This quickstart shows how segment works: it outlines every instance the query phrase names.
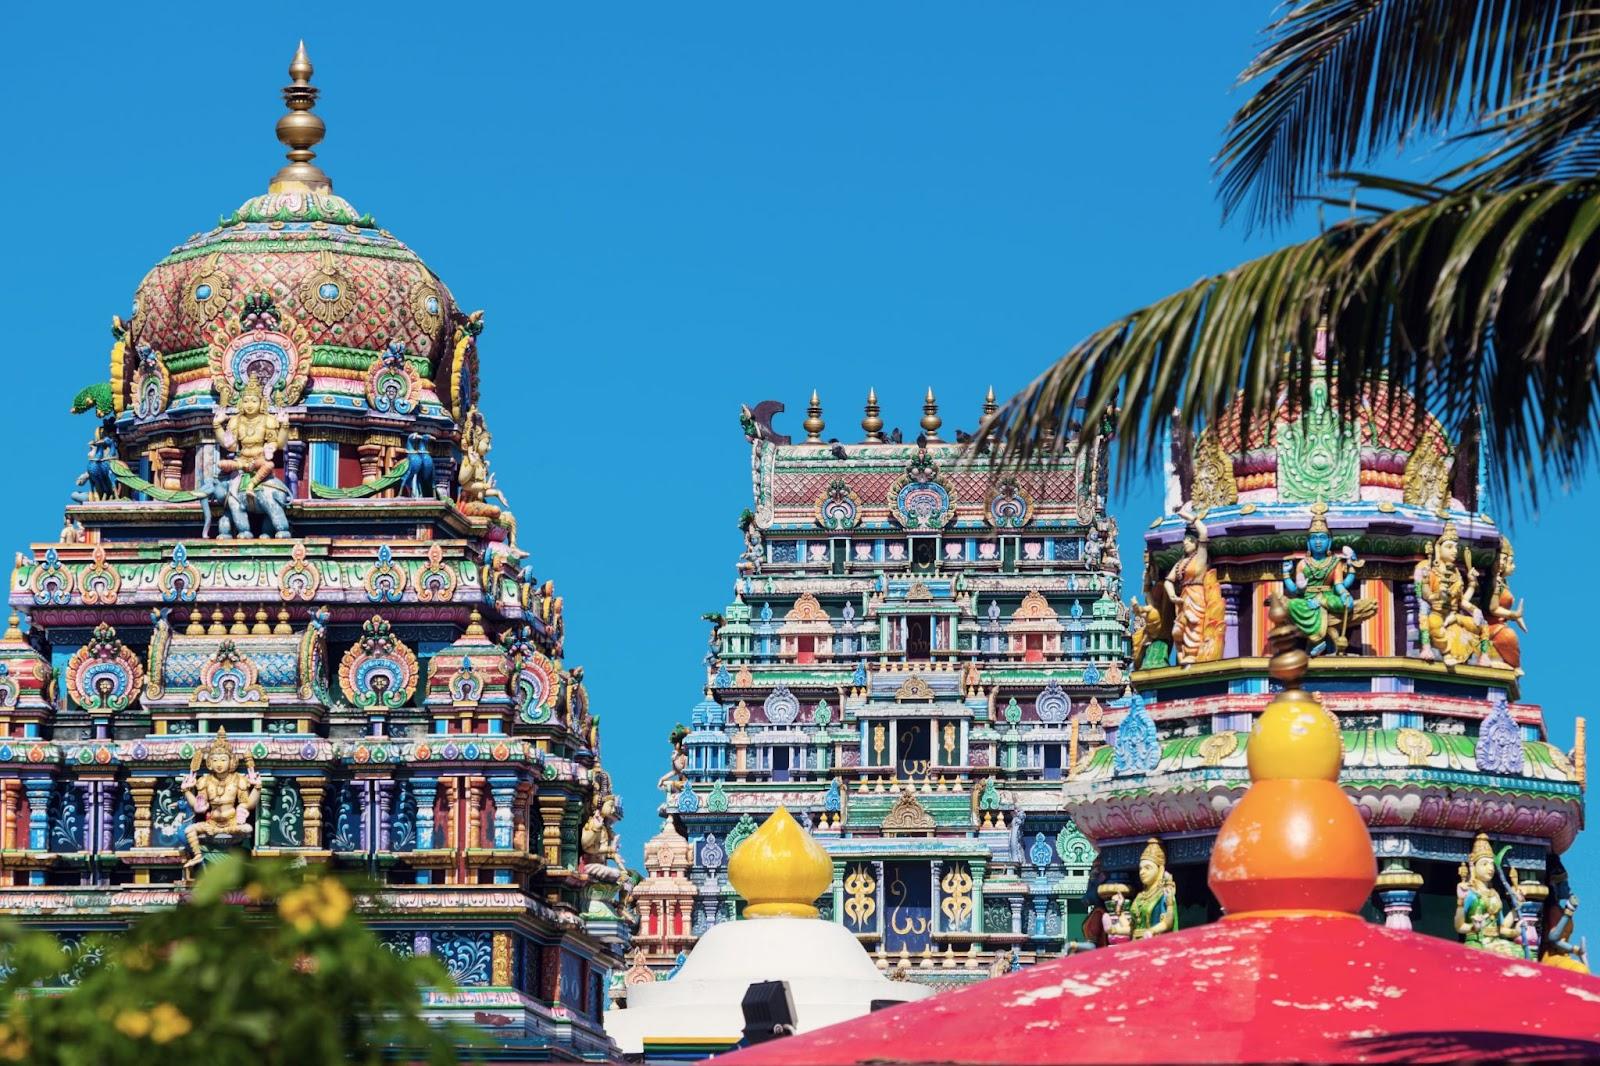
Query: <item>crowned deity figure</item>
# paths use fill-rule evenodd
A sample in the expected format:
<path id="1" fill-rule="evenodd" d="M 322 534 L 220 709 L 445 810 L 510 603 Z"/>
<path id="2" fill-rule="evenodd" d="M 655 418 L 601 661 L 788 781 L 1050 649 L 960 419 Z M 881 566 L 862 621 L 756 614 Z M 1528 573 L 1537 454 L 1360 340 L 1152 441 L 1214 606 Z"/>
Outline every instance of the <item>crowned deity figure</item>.
<path id="1" fill-rule="evenodd" d="M 1184 531 L 1182 554 L 1169 570 L 1164 581 L 1164 589 L 1174 608 L 1172 635 L 1179 665 L 1214 661 L 1222 658 L 1226 625 L 1225 611 L 1217 576 L 1209 566 L 1208 532 L 1203 522 L 1193 517 Z"/>
<path id="2" fill-rule="evenodd" d="M 495 483 L 488 464 L 488 456 L 492 446 L 492 439 L 482 414 L 476 407 L 466 413 L 461 438 L 461 456 L 457 472 L 458 508 L 464 514 L 491 519 L 491 523 L 503 529 L 511 546 L 515 546 L 516 523 L 507 499 Z"/>
<path id="3" fill-rule="evenodd" d="M 1424 658 L 1438 658 L 1450 665 L 1484 661 L 1484 618 L 1473 601 L 1477 593 L 1478 571 L 1473 567 L 1470 549 L 1464 553 L 1465 579 L 1456 564 L 1463 554 L 1454 522 L 1446 522 L 1428 558 L 1417 566 L 1414 576 L 1416 592 L 1420 605 L 1419 624 Z"/>
<path id="4" fill-rule="evenodd" d="M 272 478 L 277 454 L 285 448 L 287 437 L 287 425 L 270 410 L 260 381 L 251 377 L 240 390 L 236 412 L 229 416 L 222 405 L 217 408 L 213 421 L 218 441 L 227 456 L 219 461 L 220 472 L 229 475 L 242 472 L 247 476 L 240 490 L 248 494 L 256 485 Z"/>
<path id="5" fill-rule="evenodd" d="M 1550 871 L 1550 892 L 1545 906 L 1544 923 L 1545 930 L 1544 949 L 1541 959 L 1545 964 L 1588 974 L 1586 943 L 1580 939 L 1574 942 L 1574 921 L 1579 899 L 1571 890 L 1567 874 L 1558 859 L 1552 859 Z"/>
<path id="6" fill-rule="evenodd" d="M 211 744 L 193 755 L 189 773 L 181 783 L 184 795 L 197 817 L 184 831 L 192 856 L 184 865 L 187 869 L 203 862 L 201 838 L 226 838 L 246 841 L 253 832 L 249 816 L 259 800 L 261 784 L 252 759 L 247 752 L 244 757 L 248 772 L 240 774 L 237 770 L 239 759 L 227 739 L 225 729 L 219 728 Z"/>
<path id="7" fill-rule="evenodd" d="M 1514 552 L 1509 540 L 1502 537 L 1500 554 L 1497 561 L 1494 585 L 1489 604 L 1489 622 L 1485 631 L 1489 646 L 1496 658 L 1520 674 L 1520 640 L 1517 630 L 1528 631 L 1524 619 L 1524 602 L 1515 599 L 1507 583 L 1515 568 Z"/>
<path id="8" fill-rule="evenodd" d="M 1350 638 L 1358 626 L 1377 612 L 1377 602 L 1371 598 L 1356 599 L 1351 592 L 1362 564 L 1348 545 L 1338 554 L 1332 552 L 1332 538 L 1324 517 L 1325 505 L 1313 505 L 1313 516 L 1307 532 L 1306 555 L 1296 559 L 1284 559 L 1282 566 L 1284 593 L 1290 621 L 1306 637 L 1309 654 L 1341 653 L 1347 650 Z"/>
<path id="9" fill-rule="evenodd" d="M 682 789 L 686 779 L 686 772 L 689 760 L 685 741 L 690 731 L 680 723 L 671 731 L 670 740 L 672 751 L 669 770 L 658 779 L 657 788 L 665 792 L 669 805 Z"/>
<path id="10" fill-rule="evenodd" d="M 600 866 L 610 865 L 618 853 L 616 833 L 611 826 L 620 818 L 616 798 L 611 789 L 609 775 L 596 768 L 591 789 L 590 813 L 581 831 L 581 849 L 584 863 Z"/>
<path id="11" fill-rule="evenodd" d="M 1498 866 L 1495 855 L 1485 834 L 1479 833 L 1474 840 L 1467 862 L 1461 869 L 1461 879 L 1456 892 L 1457 900 L 1454 921 L 1457 932 L 1463 936 L 1466 946 L 1486 950 L 1496 954 L 1519 959 L 1525 957 L 1519 942 L 1519 922 L 1516 908 L 1505 906 L 1501 896 L 1494 886 Z"/>
<path id="12" fill-rule="evenodd" d="M 1151 837 L 1141 854 L 1138 866 L 1138 872 L 1141 888 L 1134 896 L 1129 907 L 1132 939 L 1138 940 L 1173 931 L 1177 925 L 1177 904 L 1175 886 L 1172 876 L 1166 869 L 1166 856 L 1159 839 Z"/>

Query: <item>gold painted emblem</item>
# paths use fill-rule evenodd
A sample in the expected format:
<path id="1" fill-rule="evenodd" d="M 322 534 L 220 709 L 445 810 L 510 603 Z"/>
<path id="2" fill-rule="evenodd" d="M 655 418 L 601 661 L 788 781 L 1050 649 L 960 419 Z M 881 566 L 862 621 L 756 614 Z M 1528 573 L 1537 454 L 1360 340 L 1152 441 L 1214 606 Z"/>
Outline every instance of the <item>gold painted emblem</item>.
<path id="1" fill-rule="evenodd" d="M 199 268 L 190 276 L 180 302 L 181 311 L 185 319 L 191 322 L 203 322 L 211 320 L 223 311 L 232 300 L 233 290 L 230 278 L 219 268 L 220 253 L 212 253 L 203 260 Z"/>
<path id="2" fill-rule="evenodd" d="M 964 864 L 957 863 L 945 874 L 940 883 L 944 896 L 941 902 L 941 910 L 952 928 L 959 928 L 973 912 L 972 890 L 974 881 L 971 875 Z"/>
<path id="3" fill-rule="evenodd" d="M 864 864 L 859 864 L 851 868 L 842 885 L 848 897 L 844 904 L 844 912 L 847 919 L 858 928 L 866 926 L 876 911 L 877 907 L 874 894 L 877 886 L 871 868 Z"/>
<path id="4" fill-rule="evenodd" d="M 414 288 L 410 295 L 410 307 L 418 322 L 430 336 L 437 333 L 444 321 L 444 308 L 443 299 L 437 287 L 429 283 L 423 283 Z"/>
<path id="5" fill-rule="evenodd" d="M 1221 761 L 1234 753 L 1238 747 L 1238 735 L 1235 731 L 1210 734 L 1201 741 L 1198 750 L 1205 766 L 1218 766 Z"/>
<path id="6" fill-rule="evenodd" d="M 326 325 L 342 320 L 354 309 L 355 301 L 352 282 L 339 270 L 335 257 L 329 250 L 318 252 L 317 267 L 300 286 L 299 293 L 302 304 L 311 315 Z"/>

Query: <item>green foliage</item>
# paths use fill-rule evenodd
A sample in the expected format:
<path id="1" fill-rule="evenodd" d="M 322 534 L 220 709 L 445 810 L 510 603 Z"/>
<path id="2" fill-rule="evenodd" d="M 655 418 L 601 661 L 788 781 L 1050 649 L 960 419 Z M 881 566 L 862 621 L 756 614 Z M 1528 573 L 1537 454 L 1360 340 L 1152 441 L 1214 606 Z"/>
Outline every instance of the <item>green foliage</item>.
<path id="1" fill-rule="evenodd" d="M 423 987 L 448 988 L 449 977 L 433 959 L 404 957 L 388 950 L 354 914 L 351 890 L 327 873 L 234 856 L 207 865 L 187 903 L 138 919 L 126 933 L 101 935 L 78 956 L 98 959 L 72 972 L 53 935 L 7 927 L 0 931 L 7 973 L 0 994 L 9 1007 L 0 1023 L 0 1060 L 75 1066 L 132 1064 L 165 1061 L 308 1065 L 313 1063 L 394 1061 L 400 1047 L 407 1061 L 451 1063 L 463 1033 L 431 1027 L 420 1015 Z"/>
<path id="2" fill-rule="evenodd" d="M 1229 125 L 1217 163 L 1224 206 L 1272 223 L 1337 182 L 1353 189 L 1348 198 L 1323 199 L 1349 215 L 1316 238 L 1275 251 L 1132 312 L 1086 338 L 987 421 L 979 436 L 1003 434 L 1003 457 L 1012 464 L 1069 446 L 1075 403 L 1084 402 L 1083 425 L 1110 419 L 1125 472 L 1153 463 L 1169 416 L 1190 429 L 1215 420 L 1240 396 L 1247 419 L 1259 415 L 1285 387 L 1305 398 L 1308 362 L 1319 320 L 1328 322 L 1337 403 L 1350 412 L 1363 390 L 1387 380 L 1416 393 L 1457 437 L 1481 433 L 1497 460 L 1491 469 L 1503 494 L 1520 480 L 1532 495 L 1544 479 L 1571 480 L 1584 470 L 1600 444 L 1600 391 L 1595 384 L 1600 335 L 1600 71 L 1600 11 L 1576 0 L 1294 0 L 1267 29 L 1264 48 L 1240 78 L 1255 90 Z M 1424 184 L 1341 169 L 1422 136 L 1480 147 L 1481 153 Z"/>

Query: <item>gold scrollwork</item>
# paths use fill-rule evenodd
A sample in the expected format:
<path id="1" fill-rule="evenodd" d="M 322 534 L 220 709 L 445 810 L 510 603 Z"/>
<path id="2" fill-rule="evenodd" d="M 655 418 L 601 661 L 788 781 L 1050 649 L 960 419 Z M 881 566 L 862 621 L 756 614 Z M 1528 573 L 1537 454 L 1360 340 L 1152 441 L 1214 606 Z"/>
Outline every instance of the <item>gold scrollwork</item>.
<path id="1" fill-rule="evenodd" d="M 901 908 L 906 904 L 909 891 L 897 874 L 888 886 L 888 892 L 894 903 L 889 913 L 890 927 L 895 934 L 902 937 L 923 935 L 929 930 L 929 919 L 925 917 L 900 917 Z"/>
<path id="2" fill-rule="evenodd" d="M 430 336 L 437 333 L 443 322 L 443 301 L 439 291 L 433 284 L 423 283 L 414 288 L 410 295 L 410 304 L 412 312 Z"/>
<path id="3" fill-rule="evenodd" d="M 189 278 L 180 301 L 181 312 L 185 318 L 193 322 L 202 322 L 210 320 L 223 311 L 232 299 L 233 291 L 231 280 L 219 267 L 220 253 L 212 253 L 203 260 L 199 268 Z"/>
<path id="4" fill-rule="evenodd" d="M 842 886 L 848 897 L 844 904 L 844 914 L 853 926 L 860 928 L 867 926 L 877 909 L 875 895 L 877 884 L 871 868 L 863 863 L 852 867 Z"/>
<path id="5" fill-rule="evenodd" d="M 941 909 L 951 928 L 959 928 L 973 912 L 972 890 L 974 883 L 972 875 L 963 863 L 955 863 L 939 882 L 943 893 Z"/>
<path id="6" fill-rule="evenodd" d="M 299 293 L 302 304 L 313 316 L 327 326 L 346 318 L 356 305 L 352 282 L 338 268 L 337 262 L 330 251 L 325 250 L 318 253 L 317 267 L 300 286 Z"/>

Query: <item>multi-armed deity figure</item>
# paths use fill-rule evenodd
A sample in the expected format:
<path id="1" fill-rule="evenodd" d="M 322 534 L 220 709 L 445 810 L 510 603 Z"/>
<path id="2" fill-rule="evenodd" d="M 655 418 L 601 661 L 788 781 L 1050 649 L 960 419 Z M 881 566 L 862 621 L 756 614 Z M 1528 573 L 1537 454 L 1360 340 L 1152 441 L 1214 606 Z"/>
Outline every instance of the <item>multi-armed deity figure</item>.
<path id="1" fill-rule="evenodd" d="M 1456 892 L 1457 902 L 1454 919 L 1457 932 L 1463 936 L 1465 945 L 1514 958 L 1523 958 L 1525 954 L 1519 942 L 1519 919 L 1516 908 L 1506 906 L 1494 884 L 1498 867 L 1495 855 L 1485 833 L 1476 836 Z"/>
<path id="2" fill-rule="evenodd" d="M 1151 837 L 1141 855 L 1138 867 L 1141 888 L 1134 896 L 1129 907 L 1131 922 L 1130 932 L 1133 939 L 1142 939 L 1172 931 L 1177 926 L 1177 905 L 1175 885 L 1171 874 L 1167 871 L 1165 851 L 1157 838 Z"/>
<path id="3" fill-rule="evenodd" d="M 1516 600 L 1509 588 L 1508 581 L 1515 568 L 1514 552 L 1509 540 L 1502 537 L 1500 554 L 1497 562 L 1494 587 L 1490 598 L 1488 615 L 1490 620 L 1486 630 L 1489 646 L 1500 660 L 1520 673 L 1520 640 L 1517 629 L 1527 632 L 1523 602 Z"/>
<path id="4" fill-rule="evenodd" d="M 1215 661 L 1222 657 L 1226 627 L 1225 610 L 1217 575 L 1209 566 L 1208 533 L 1204 522 L 1192 517 L 1184 533 L 1182 554 L 1169 570 L 1164 581 L 1164 591 L 1174 607 L 1171 632 L 1178 665 Z"/>
<path id="5" fill-rule="evenodd" d="M 219 405 L 212 422 L 223 456 L 199 487 L 209 536 L 212 506 L 219 503 L 224 510 L 219 522 L 219 534 L 247 539 L 252 536 L 248 514 L 254 512 L 264 515 L 274 537 L 285 538 L 291 536 L 286 508 L 290 496 L 287 486 L 275 476 L 275 462 L 287 442 L 287 423 L 270 409 L 261 382 L 251 377 L 238 392 L 238 409 L 229 416 L 225 405 Z"/>
<path id="6" fill-rule="evenodd" d="M 1310 655 L 1347 651 L 1351 636 L 1360 624 L 1377 613 L 1377 602 L 1371 599 L 1357 599 L 1352 594 L 1361 564 L 1350 546 L 1336 554 L 1332 552 L 1332 538 L 1324 517 L 1325 505 L 1315 505 L 1307 536 L 1307 554 L 1301 558 L 1283 560 L 1283 583 L 1289 619 L 1306 639 Z"/>
<path id="7" fill-rule="evenodd" d="M 1466 663 L 1486 664 L 1485 621 L 1475 602 L 1479 572 L 1474 568 L 1470 549 L 1462 556 L 1457 530 L 1453 522 L 1447 522 L 1427 559 L 1415 569 L 1415 587 L 1420 606 L 1419 629 L 1423 644 L 1422 657 L 1440 659 L 1450 665 Z M 1458 558 L 1465 563 L 1465 578 L 1458 568 Z"/>
<path id="8" fill-rule="evenodd" d="M 489 518 L 493 524 L 503 529 L 510 546 L 515 547 L 516 525 L 508 500 L 495 484 L 493 475 L 489 471 L 488 456 L 492 446 L 492 438 L 481 412 L 475 408 L 467 412 L 462 430 L 461 457 L 457 473 L 457 481 L 459 494 L 458 507 L 464 514 Z M 496 499 L 499 504 L 488 502 Z"/>
<path id="9" fill-rule="evenodd" d="M 185 830 L 185 837 L 192 854 L 184 868 L 196 866 L 203 861 L 202 838 L 223 839 L 238 843 L 247 840 L 253 831 L 249 818 L 260 797 L 260 781 L 249 753 L 245 755 L 247 773 L 239 773 L 237 767 L 239 759 L 228 742 L 225 729 L 219 728 L 211 744 L 194 754 L 189 773 L 182 781 L 183 794 L 197 817 Z"/>

